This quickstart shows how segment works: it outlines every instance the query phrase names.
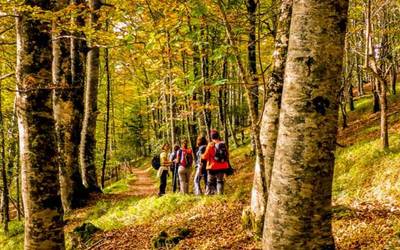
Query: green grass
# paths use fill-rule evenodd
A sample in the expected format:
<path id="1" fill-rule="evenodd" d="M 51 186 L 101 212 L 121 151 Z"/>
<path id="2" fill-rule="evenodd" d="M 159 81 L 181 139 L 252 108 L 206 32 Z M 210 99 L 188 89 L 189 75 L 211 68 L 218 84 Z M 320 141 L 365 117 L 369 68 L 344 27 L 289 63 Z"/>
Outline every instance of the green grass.
<path id="1" fill-rule="evenodd" d="M 373 101 L 373 96 L 371 95 L 369 96 L 361 97 L 355 101 L 355 109 L 354 113 L 358 114 L 358 116 L 368 113 L 369 113 L 372 111 Z"/>
<path id="2" fill-rule="evenodd" d="M 333 192 L 334 197 L 337 201 L 345 203 L 350 203 L 354 201 L 376 201 L 386 203 L 399 203 L 400 195 L 398 191 L 400 187 L 399 181 L 400 153 L 400 136 L 390 128 L 390 150 L 386 151 L 382 150 L 381 141 L 379 137 L 380 123 L 378 114 L 377 120 L 367 125 L 365 124 L 357 130 L 357 135 L 355 135 L 355 144 L 345 148 L 338 148 L 336 152 L 336 159 Z M 357 99 L 355 103 L 356 109 L 354 112 L 347 112 L 351 120 L 359 120 L 368 119 L 372 112 L 373 99 L 371 95 Z M 392 126 L 398 123 L 400 119 L 400 114 L 394 114 L 388 117 L 389 125 Z M 389 107 L 399 100 L 399 96 L 388 95 Z M 371 139 L 369 133 L 376 133 L 378 137 Z M 361 137 L 361 141 L 356 139 Z"/>
<path id="3" fill-rule="evenodd" d="M 160 218 L 191 209 L 197 206 L 203 206 L 217 201 L 226 200 L 226 196 L 202 197 L 190 195 L 173 194 L 169 194 L 160 198 L 156 197 L 150 197 L 142 199 L 132 198 L 123 201 L 113 202 L 99 202 L 88 216 L 87 220 L 103 230 L 110 230 L 133 224 L 140 224 L 158 220 Z"/>
<path id="4" fill-rule="evenodd" d="M 111 185 L 106 187 L 103 191 L 103 192 L 108 194 L 111 193 L 117 194 L 120 193 L 125 192 L 129 190 L 129 184 L 135 180 L 134 176 L 132 175 L 128 175 L 127 177 L 111 184 Z"/>
<path id="5" fill-rule="evenodd" d="M 390 135 L 391 149 L 384 151 L 381 146 L 381 139 L 359 142 L 353 145 L 343 149 L 338 149 L 336 153 L 336 159 L 333 192 L 335 198 L 346 203 L 356 200 L 365 200 L 380 201 L 385 203 L 390 202 L 396 202 L 400 197 L 399 191 L 400 185 L 399 180 L 400 154 L 400 136 L 396 134 Z"/>
<path id="6" fill-rule="evenodd" d="M 0 249 L 5 250 L 16 250 L 23 249 L 24 231 L 24 223 L 21 221 L 11 221 L 9 225 L 9 230 L 8 234 L 5 234 L 3 230 L 0 230 Z"/>
<path id="7" fill-rule="evenodd" d="M 348 105 L 347 106 L 347 112 L 350 119 L 351 120 L 364 118 L 372 113 L 373 109 L 373 96 L 371 95 L 366 95 L 355 100 L 355 111 L 350 111 Z M 394 103 L 399 100 L 400 96 L 400 95 L 393 95 L 389 94 L 387 97 L 388 101 L 388 105 L 389 107 Z"/>

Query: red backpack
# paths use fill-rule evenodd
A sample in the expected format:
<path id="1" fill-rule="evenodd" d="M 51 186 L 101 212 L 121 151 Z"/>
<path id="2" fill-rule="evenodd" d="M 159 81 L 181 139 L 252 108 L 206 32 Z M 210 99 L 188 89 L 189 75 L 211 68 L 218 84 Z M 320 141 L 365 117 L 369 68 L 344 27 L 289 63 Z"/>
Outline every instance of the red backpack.
<path id="1" fill-rule="evenodd" d="M 193 158 L 192 151 L 189 149 L 181 149 L 180 152 L 180 165 L 186 168 L 187 167 L 191 167 L 193 163 Z"/>

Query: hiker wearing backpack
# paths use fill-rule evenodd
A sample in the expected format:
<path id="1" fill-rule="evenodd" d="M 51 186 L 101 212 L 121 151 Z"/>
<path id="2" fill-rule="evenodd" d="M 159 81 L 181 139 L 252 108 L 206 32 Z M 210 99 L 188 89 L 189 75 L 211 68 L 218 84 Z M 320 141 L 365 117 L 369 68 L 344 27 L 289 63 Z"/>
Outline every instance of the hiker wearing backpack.
<path id="1" fill-rule="evenodd" d="M 175 145 L 173 150 L 170 155 L 171 166 L 172 178 L 172 191 L 175 192 L 176 192 L 177 188 L 179 188 L 178 171 L 178 160 L 177 160 L 180 147 L 179 145 Z"/>
<path id="2" fill-rule="evenodd" d="M 167 182 L 167 177 L 169 172 L 169 168 L 171 164 L 171 162 L 168 157 L 168 153 L 170 149 L 170 145 L 167 143 L 163 145 L 161 154 L 160 155 L 160 166 L 157 173 L 157 177 L 161 178 L 160 179 L 159 194 L 157 195 L 162 196 L 165 194 Z"/>
<path id="3" fill-rule="evenodd" d="M 191 167 L 193 163 L 193 154 L 192 150 L 188 148 L 188 144 L 187 140 L 183 140 L 181 147 L 181 148 L 178 153 L 178 172 L 180 185 L 180 189 L 181 193 L 186 194 L 190 193 L 189 192 L 189 183 L 191 172 Z"/>
<path id="4" fill-rule="evenodd" d="M 207 161 L 201 159 L 202 154 L 204 154 L 208 143 L 206 138 L 204 136 L 200 136 L 197 138 L 196 145 L 197 149 L 196 154 L 196 170 L 194 180 L 194 194 L 197 195 L 201 195 L 202 193 L 201 184 L 201 180 L 204 179 L 205 185 L 206 187 L 207 185 L 207 172 L 206 168 L 207 164 Z"/>
<path id="5" fill-rule="evenodd" d="M 224 178 L 225 172 L 229 167 L 229 157 L 228 153 L 227 146 L 220 138 L 219 132 L 216 130 L 212 130 L 210 134 L 211 141 L 208 145 L 205 152 L 202 156 L 202 159 L 207 161 L 207 168 L 206 166 L 208 177 L 206 195 L 220 194 L 224 194 Z"/>

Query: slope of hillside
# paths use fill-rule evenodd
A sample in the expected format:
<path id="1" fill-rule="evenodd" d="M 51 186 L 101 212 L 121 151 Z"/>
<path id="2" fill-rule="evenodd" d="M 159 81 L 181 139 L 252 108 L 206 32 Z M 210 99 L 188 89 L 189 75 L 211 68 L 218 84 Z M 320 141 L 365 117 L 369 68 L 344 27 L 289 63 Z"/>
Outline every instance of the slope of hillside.
<path id="1" fill-rule="evenodd" d="M 95 198 L 88 207 L 76 211 L 66 216 L 68 248 L 93 249 L 149 249 L 153 247 L 183 249 L 261 249 L 261 243 L 249 232 L 243 229 L 241 223 L 241 214 L 243 209 L 249 202 L 253 171 L 253 159 L 249 154 L 250 146 L 246 145 L 232 150 L 232 162 L 237 170 L 234 176 L 227 178 L 226 195 L 210 197 L 188 195 L 170 194 L 157 199 L 157 180 L 153 171 L 149 165 L 149 159 L 142 159 L 132 164 L 131 171 L 125 178 L 107 188 L 106 194 Z M 337 148 L 333 193 L 334 200 L 333 231 L 338 249 L 395 249 L 400 247 L 400 194 L 399 190 L 400 144 L 399 126 L 400 122 L 400 97 L 390 97 L 390 150 L 384 151 L 380 148 L 379 129 L 379 114 L 372 114 L 370 96 L 356 101 L 356 112 L 349 112 L 349 128 L 339 130 L 338 144 L 344 147 Z M 12 222 L 9 238 L 0 233 L 0 249 L 22 249 L 23 224 Z M 84 223 L 91 223 L 101 230 L 80 242 L 72 231 Z"/>

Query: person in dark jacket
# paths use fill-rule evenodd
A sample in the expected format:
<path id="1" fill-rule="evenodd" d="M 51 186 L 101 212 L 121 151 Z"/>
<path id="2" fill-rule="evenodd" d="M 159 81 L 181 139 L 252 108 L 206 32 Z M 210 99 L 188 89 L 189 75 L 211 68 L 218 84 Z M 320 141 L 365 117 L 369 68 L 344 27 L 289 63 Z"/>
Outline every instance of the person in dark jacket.
<path id="1" fill-rule="evenodd" d="M 172 178 L 172 191 L 175 192 L 176 192 L 177 189 L 179 189 L 178 169 L 177 159 L 178 157 L 178 153 L 180 149 L 180 147 L 179 145 L 175 145 L 173 150 L 170 155 L 171 166 Z"/>
<path id="2" fill-rule="evenodd" d="M 208 143 L 206 138 L 204 136 L 200 136 L 197 138 L 196 147 L 197 148 L 196 155 L 196 165 L 195 163 L 196 168 L 194 180 L 194 194 L 196 195 L 200 195 L 204 192 L 202 192 L 201 184 L 201 180 L 204 179 L 205 186 L 207 186 L 207 171 L 206 169 L 207 161 L 201 159 L 202 154 L 204 154 Z"/>

